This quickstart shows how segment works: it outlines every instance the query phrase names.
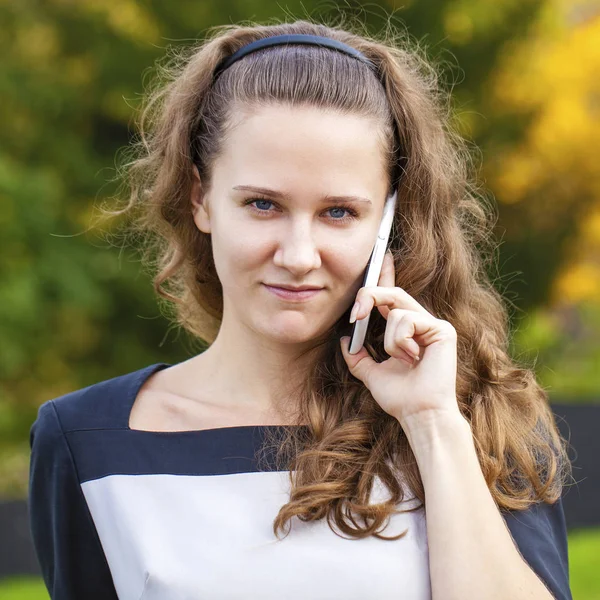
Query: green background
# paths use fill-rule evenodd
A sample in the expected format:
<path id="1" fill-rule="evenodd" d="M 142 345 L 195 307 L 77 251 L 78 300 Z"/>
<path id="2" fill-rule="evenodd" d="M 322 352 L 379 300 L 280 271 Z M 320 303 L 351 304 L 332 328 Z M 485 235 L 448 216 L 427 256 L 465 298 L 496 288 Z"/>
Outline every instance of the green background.
<path id="1" fill-rule="evenodd" d="M 600 55 L 590 40 L 598 40 L 598 7 L 592 2 L 551 0 L 459 0 L 273 3 L 256 0 L 190 1 L 78 0 L 0 1 L 0 120 L 0 370 L 0 498 L 24 498 L 27 492 L 28 432 L 42 401 L 155 362 L 178 362 L 199 351 L 196 343 L 170 324 L 155 299 L 149 275 L 141 270 L 137 252 L 117 245 L 109 235 L 119 223 L 100 229 L 92 227 L 99 203 L 116 193 L 115 164 L 134 133 L 132 120 L 156 61 L 164 57 L 168 47 L 185 46 L 218 24 L 311 18 L 331 23 L 342 14 L 379 36 L 388 25 L 407 32 L 439 68 L 442 85 L 452 91 L 454 125 L 473 145 L 482 185 L 492 194 L 499 214 L 495 233 L 499 243 L 495 283 L 510 304 L 512 356 L 534 370 L 553 401 L 597 403 L 600 386 L 600 350 L 595 342 L 600 331 L 600 179 L 588 150 L 600 142 L 598 114 Z M 588 563 L 590 553 L 600 556 L 599 535 L 593 532 L 571 532 L 572 582 L 578 598 L 600 598 L 598 576 Z M 2 598 L 42 598 L 39 592 L 0 590 Z"/>

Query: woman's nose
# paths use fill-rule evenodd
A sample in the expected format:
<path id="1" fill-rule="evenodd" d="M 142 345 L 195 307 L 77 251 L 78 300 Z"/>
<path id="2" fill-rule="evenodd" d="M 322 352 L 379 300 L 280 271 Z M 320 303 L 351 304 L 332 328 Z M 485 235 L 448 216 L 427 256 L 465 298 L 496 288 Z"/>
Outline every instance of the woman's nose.
<path id="1" fill-rule="evenodd" d="M 321 261 L 319 248 L 315 238 L 314 232 L 308 224 L 300 224 L 285 232 L 280 241 L 276 252 L 274 261 L 276 265 L 300 275 L 320 267 Z"/>

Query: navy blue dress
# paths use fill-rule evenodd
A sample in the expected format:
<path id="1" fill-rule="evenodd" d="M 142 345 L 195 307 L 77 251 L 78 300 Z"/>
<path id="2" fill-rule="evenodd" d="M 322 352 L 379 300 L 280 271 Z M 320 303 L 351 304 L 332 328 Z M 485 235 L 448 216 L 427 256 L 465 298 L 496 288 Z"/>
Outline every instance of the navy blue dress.
<path id="1" fill-rule="evenodd" d="M 277 541 L 271 524 L 289 495 L 289 472 L 277 471 L 270 459 L 257 465 L 256 454 L 267 428 L 280 432 L 279 426 L 238 426 L 196 431 L 156 432 L 129 429 L 129 414 L 141 386 L 154 372 L 171 366 L 161 362 L 42 403 L 30 434 L 31 452 L 29 502 L 31 533 L 45 582 L 52 600 L 179 600 L 253 598 L 269 599 L 423 600 L 431 599 L 426 523 L 424 509 L 393 515 L 383 535 L 409 531 L 401 540 L 351 539 L 336 535 L 325 521 L 306 523 L 294 519 L 290 536 Z M 553 505 L 538 504 L 523 512 L 502 513 L 520 553 L 558 600 L 570 600 L 566 526 L 561 499 Z M 386 489 L 376 480 L 371 501 L 383 501 Z M 404 501 L 406 509 L 419 505 L 415 498 Z"/>

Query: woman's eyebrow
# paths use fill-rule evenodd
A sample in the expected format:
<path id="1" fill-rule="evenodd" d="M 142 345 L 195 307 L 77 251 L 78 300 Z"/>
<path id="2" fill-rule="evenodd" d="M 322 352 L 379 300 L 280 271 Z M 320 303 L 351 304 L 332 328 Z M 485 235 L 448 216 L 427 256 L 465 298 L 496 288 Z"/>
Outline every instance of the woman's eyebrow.
<path id="1" fill-rule="evenodd" d="M 232 190 L 246 191 L 271 196 L 271 197 L 283 199 L 289 201 L 290 199 L 289 195 L 275 190 L 271 190 L 266 188 L 248 185 L 239 185 L 233 187 Z M 341 203 L 350 202 L 360 202 L 372 204 L 370 199 L 358 196 L 335 196 L 329 195 L 322 198 L 322 202 L 337 202 Z"/>

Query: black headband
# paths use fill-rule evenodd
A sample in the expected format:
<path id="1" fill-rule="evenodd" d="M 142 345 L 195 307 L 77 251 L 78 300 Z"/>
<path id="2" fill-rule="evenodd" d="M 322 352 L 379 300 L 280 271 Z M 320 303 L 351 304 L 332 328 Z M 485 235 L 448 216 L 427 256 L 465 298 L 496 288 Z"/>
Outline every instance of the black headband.
<path id="1" fill-rule="evenodd" d="M 362 62 L 368 66 L 377 74 L 377 66 L 361 52 L 355 48 L 343 42 L 330 38 L 317 35 L 307 34 L 284 34 L 259 39 L 243 46 L 236 51 L 231 55 L 222 60 L 217 66 L 213 74 L 213 83 L 223 71 L 243 57 L 257 50 L 268 47 L 279 45 L 297 44 L 312 45 L 329 48 L 346 54 Z M 406 157 L 400 157 L 399 162 L 403 171 L 406 161 Z"/>
<path id="2" fill-rule="evenodd" d="M 357 59 L 375 69 L 375 65 L 362 53 L 358 50 L 342 42 L 326 37 L 308 34 L 285 34 L 259 39 L 254 41 L 240 48 L 230 56 L 221 61 L 214 71 L 213 81 L 226 69 L 238 60 L 250 53 L 263 48 L 277 45 L 298 44 L 314 45 L 330 48 L 344 53 L 352 57 Z"/>

